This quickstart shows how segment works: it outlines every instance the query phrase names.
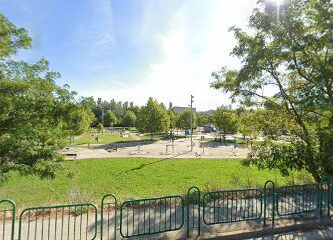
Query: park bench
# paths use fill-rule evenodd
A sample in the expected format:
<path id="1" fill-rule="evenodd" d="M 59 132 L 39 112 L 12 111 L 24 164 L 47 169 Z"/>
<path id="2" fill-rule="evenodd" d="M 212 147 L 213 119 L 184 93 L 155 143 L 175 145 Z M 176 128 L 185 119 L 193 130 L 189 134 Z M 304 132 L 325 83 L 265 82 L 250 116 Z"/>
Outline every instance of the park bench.
<path id="1" fill-rule="evenodd" d="M 78 154 L 76 153 L 62 153 L 67 157 L 72 157 L 74 161 L 75 159 L 76 161 Z"/>

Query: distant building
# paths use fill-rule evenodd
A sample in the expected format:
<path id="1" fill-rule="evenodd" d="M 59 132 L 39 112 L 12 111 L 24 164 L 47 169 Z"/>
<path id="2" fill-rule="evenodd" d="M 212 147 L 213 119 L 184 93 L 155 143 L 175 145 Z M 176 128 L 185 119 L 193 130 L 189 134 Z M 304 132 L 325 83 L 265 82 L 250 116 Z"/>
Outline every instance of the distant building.
<path id="1" fill-rule="evenodd" d="M 175 106 L 174 108 L 173 106 L 173 110 L 178 114 L 181 114 L 187 110 L 191 109 L 188 107 L 181 107 Z M 196 111 L 196 108 L 192 108 L 192 111 L 195 115 Z"/>
<path id="2" fill-rule="evenodd" d="M 215 110 L 208 110 L 206 111 L 201 111 L 200 113 L 210 116 L 212 116 L 214 114 Z"/>

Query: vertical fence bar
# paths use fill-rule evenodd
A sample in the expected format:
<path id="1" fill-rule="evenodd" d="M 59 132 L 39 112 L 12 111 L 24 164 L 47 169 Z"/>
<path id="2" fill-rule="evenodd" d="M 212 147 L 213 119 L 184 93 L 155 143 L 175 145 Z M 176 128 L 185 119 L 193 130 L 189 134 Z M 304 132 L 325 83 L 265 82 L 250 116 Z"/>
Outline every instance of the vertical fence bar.
<path id="1" fill-rule="evenodd" d="M 56 240 L 61 239 L 75 240 L 80 239 L 85 235 L 85 238 L 91 240 L 96 239 L 97 233 L 97 209 L 95 205 L 87 203 L 85 204 L 59 205 L 55 206 L 49 206 L 29 208 L 23 210 L 20 215 L 19 220 L 19 229 L 18 240 L 23 240 L 52 239 Z M 89 225 L 89 213 L 94 212 L 94 219 L 90 221 L 92 226 Z M 31 226 L 29 222 L 33 221 L 35 230 L 30 231 Z M 58 211 L 62 212 L 61 221 L 58 221 Z M 82 218 L 84 214 L 87 218 Z"/>
<path id="2" fill-rule="evenodd" d="M 326 209 L 328 218 L 330 216 L 330 212 L 331 196 L 331 187 L 330 183 L 324 180 L 322 180 L 319 184 L 319 196 L 320 194 L 319 200 L 320 206 L 319 204 L 320 212 L 320 217 L 322 217 L 324 216 L 323 209 L 323 201 L 326 205 Z M 326 189 L 325 187 L 326 184 Z"/>
<path id="3" fill-rule="evenodd" d="M 194 205 L 197 204 L 198 210 L 198 219 L 197 217 L 198 225 L 198 233 L 197 235 L 199 236 L 201 232 L 201 215 L 200 217 L 201 211 L 200 205 L 201 197 L 201 193 L 198 187 L 192 186 L 192 187 L 188 189 L 187 196 L 187 202 L 186 200 L 187 206 L 187 237 L 189 237 L 190 233 L 190 203 L 191 205 L 192 201 L 196 201 L 193 203 L 192 220 L 193 224 L 192 228 L 194 228 L 195 222 Z M 193 200 L 193 197 L 192 197 L 195 193 L 197 195 Z"/>
<path id="4" fill-rule="evenodd" d="M 264 187 L 264 226 L 267 226 L 267 192 L 267 185 L 270 184 L 271 184 L 271 188 L 272 202 L 272 227 L 274 227 L 275 219 L 275 204 L 278 204 L 278 202 L 275 202 L 275 185 L 273 181 L 269 180 L 265 182 Z"/>
<path id="5" fill-rule="evenodd" d="M 120 207 L 120 235 L 124 238 L 136 237 L 141 236 L 179 230 L 183 228 L 184 224 L 185 215 L 184 210 L 184 201 L 183 197 L 179 196 L 164 196 L 166 197 L 150 198 L 139 199 L 133 200 L 129 200 L 122 203 Z M 154 212 L 159 209 L 159 217 L 152 219 L 151 218 L 153 214 L 151 208 L 154 208 Z M 159 202 L 160 206 L 155 206 L 155 202 Z M 159 229 L 151 226 L 152 225 L 156 226 L 158 223 Z M 176 208 L 181 209 L 176 211 Z M 158 222 L 158 219 L 163 220 Z"/>
<path id="6" fill-rule="evenodd" d="M 327 206 L 327 217 L 330 217 L 330 197 L 331 199 L 330 190 L 330 184 L 328 181 L 325 183 L 327 188 L 325 202 Z"/>
<path id="7" fill-rule="evenodd" d="M 7 212 L 11 212 L 11 219 L 10 236 L 9 240 L 14 240 L 15 230 L 15 224 L 16 210 L 16 206 L 15 202 L 9 199 L 3 199 L 5 200 L 0 200 L 0 213 L 3 213 L 2 226 L 2 239 L 5 240 L 6 238 L 6 226 Z M 5 209 L 1 209 L 2 207 L 3 204 Z M 10 207 L 8 210 L 8 206 L 5 205 L 10 205 Z"/>
<path id="8" fill-rule="evenodd" d="M 113 194 L 108 194 L 104 196 L 103 197 L 101 203 L 101 240 L 103 240 L 104 228 L 104 209 L 106 204 L 107 206 L 107 239 L 109 240 L 110 238 L 110 205 L 114 205 L 114 230 L 113 239 L 116 240 L 117 236 L 117 212 L 118 202 L 117 197 Z M 112 200 L 112 202 L 108 201 L 108 202 L 105 201 L 109 198 L 113 199 Z"/>
<path id="9" fill-rule="evenodd" d="M 251 189 L 225 190 L 220 191 L 210 192 L 203 194 L 201 202 L 203 210 L 203 215 L 202 220 L 206 225 L 210 225 L 236 222 L 253 220 L 257 220 L 262 218 L 262 190 L 255 188 Z M 258 201 L 260 201 L 260 205 L 258 205 Z M 220 213 L 223 215 L 219 217 Z"/>
<path id="10" fill-rule="evenodd" d="M 319 207 L 320 217 L 323 217 L 323 203 L 322 205 L 323 197 L 323 189 L 322 182 L 320 182 L 319 185 L 318 193 L 318 197 L 319 201 L 318 200 Z"/>

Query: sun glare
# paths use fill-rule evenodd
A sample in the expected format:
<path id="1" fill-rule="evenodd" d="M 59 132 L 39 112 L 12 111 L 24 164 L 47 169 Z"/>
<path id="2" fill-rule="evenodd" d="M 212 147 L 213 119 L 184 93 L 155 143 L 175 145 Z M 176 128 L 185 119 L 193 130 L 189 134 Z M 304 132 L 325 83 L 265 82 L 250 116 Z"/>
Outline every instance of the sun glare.
<path id="1" fill-rule="evenodd" d="M 279 6 L 282 4 L 284 4 L 282 3 L 286 0 L 269 0 L 273 3 L 274 3 Z"/>

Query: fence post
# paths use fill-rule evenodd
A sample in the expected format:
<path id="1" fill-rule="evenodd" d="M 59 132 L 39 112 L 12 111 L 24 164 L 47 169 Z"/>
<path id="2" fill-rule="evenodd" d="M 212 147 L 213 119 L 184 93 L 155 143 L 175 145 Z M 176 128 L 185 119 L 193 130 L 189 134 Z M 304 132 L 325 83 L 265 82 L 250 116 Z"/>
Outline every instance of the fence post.
<path id="1" fill-rule="evenodd" d="M 114 240 L 116 240 L 117 236 L 117 210 L 118 204 L 117 197 L 113 194 L 108 194 L 104 196 L 103 197 L 101 203 L 101 240 L 103 240 L 103 236 L 104 222 L 104 207 L 106 203 L 109 211 L 109 208 L 110 204 L 114 204 L 115 211 L 114 220 Z M 107 198 L 111 198 L 113 199 L 113 203 L 111 202 L 105 203 L 105 201 Z M 108 224 L 109 222 L 109 217 L 108 219 Z M 108 238 L 106 239 L 109 239 L 109 235 Z M 108 227 L 109 229 L 109 224 Z"/>
<path id="2" fill-rule="evenodd" d="M 330 192 L 331 194 L 330 189 L 330 184 L 328 182 L 324 182 L 323 184 L 322 182 L 322 193 L 325 192 L 326 194 L 324 202 L 325 200 L 325 204 L 327 204 L 326 208 L 327 212 L 327 217 L 331 216 L 330 215 Z M 327 191 L 325 191 L 324 187 L 325 183 L 327 187 Z"/>
<path id="3" fill-rule="evenodd" d="M 5 238 L 5 233 L 6 217 L 6 213 L 7 211 L 11 211 L 12 215 L 11 229 L 11 233 L 10 240 L 14 240 L 15 236 L 15 226 L 16 208 L 16 203 L 13 201 L 9 199 L 3 199 L 5 200 L 0 200 L 0 205 L 2 204 L 6 204 L 6 203 L 11 205 L 11 209 L 7 209 L 3 210 L 0 209 L 0 212 L 4 211 L 3 228 L 3 234 L 2 239 L 4 240 Z"/>
<path id="4" fill-rule="evenodd" d="M 330 183 L 324 180 L 321 180 L 319 184 L 319 197 L 318 195 L 319 201 L 320 217 L 323 217 L 323 200 L 327 205 L 326 209 L 327 211 L 327 215 L 329 218 L 330 214 L 331 196 L 332 191 L 331 188 Z M 327 191 L 325 191 L 324 185 L 326 184 L 327 188 Z M 325 193 L 326 195 L 324 199 L 324 197 Z"/>
<path id="5" fill-rule="evenodd" d="M 198 187 L 193 186 L 187 190 L 187 197 L 186 201 L 187 205 L 187 237 L 191 236 L 190 235 L 190 209 L 191 195 L 191 191 L 192 193 L 193 194 L 197 194 L 196 202 L 198 206 L 198 236 L 200 235 L 201 231 L 201 210 L 200 206 L 201 202 L 201 193 Z M 193 229 L 195 224 L 194 219 L 194 205 L 196 204 L 193 204 L 193 215 L 192 213 Z"/>
<path id="6" fill-rule="evenodd" d="M 272 194 L 272 227 L 274 227 L 275 219 L 275 185 L 273 181 L 269 180 L 265 182 L 264 187 L 264 226 L 267 226 L 267 219 L 266 215 L 267 207 L 267 185 L 270 184 L 271 184 Z"/>
<path id="7" fill-rule="evenodd" d="M 322 219 L 323 215 L 323 203 L 322 205 L 323 197 L 323 185 L 322 180 L 319 184 L 319 190 L 318 194 L 319 204 L 319 208 L 320 216 Z"/>

